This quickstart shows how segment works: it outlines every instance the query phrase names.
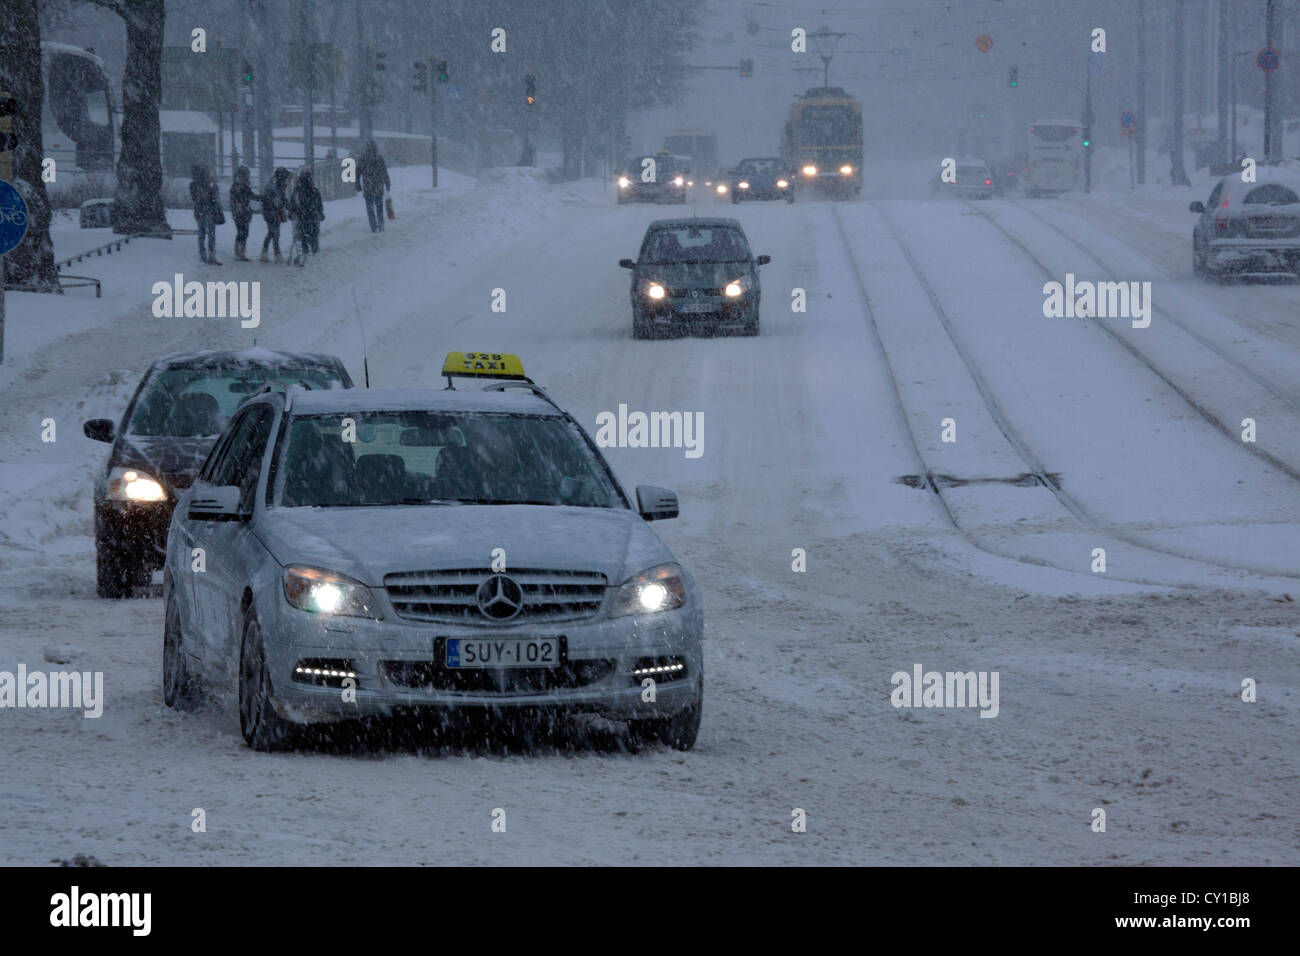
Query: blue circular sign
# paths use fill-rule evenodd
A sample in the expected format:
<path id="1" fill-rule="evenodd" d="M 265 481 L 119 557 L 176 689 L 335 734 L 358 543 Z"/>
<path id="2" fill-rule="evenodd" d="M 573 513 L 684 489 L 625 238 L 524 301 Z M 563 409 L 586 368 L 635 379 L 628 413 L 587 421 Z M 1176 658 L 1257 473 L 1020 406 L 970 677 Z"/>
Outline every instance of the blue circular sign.
<path id="1" fill-rule="evenodd" d="M 6 254 L 21 242 L 26 233 L 28 225 L 28 207 L 22 196 L 10 183 L 0 180 L 0 255 Z"/>
<path id="2" fill-rule="evenodd" d="M 1265 71 L 1272 71 L 1277 69 L 1280 65 L 1280 52 L 1276 49 L 1271 47 L 1267 47 L 1259 51 L 1257 58 L 1257 63 L 1260 68 Z"/>
<path id="3" fill-rule="evenodd" d="M 1120 121 L 1122 129 L 1129 130 L 1136 128 L 1137 123 L 1137 119 L 1135 114 L 1132 110 L 1127 110 L 1122 113 Z"/>

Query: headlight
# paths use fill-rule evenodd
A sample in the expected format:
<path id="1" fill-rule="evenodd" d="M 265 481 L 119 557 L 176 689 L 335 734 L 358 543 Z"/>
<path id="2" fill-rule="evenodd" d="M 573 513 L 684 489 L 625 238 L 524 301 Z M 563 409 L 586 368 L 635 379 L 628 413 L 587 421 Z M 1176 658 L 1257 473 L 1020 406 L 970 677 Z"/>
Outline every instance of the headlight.
<path id="1" fill-rule="evenodd" d="M 142 472 L 132 469 L 119 467 L 112 470 L 108 485 L 110 499 L 147 502 L 162 501 L 166 499 L 166 493 L 160 482 Z"/>
<path id="2" fill-rule="evenodd" d="M 741 181 L 737 184 L 739 189 L 746 189 L 750 188 L 750 184 L 746 181 Z"/>
<path id="3" fill-rule="evenodd" d="M 846 175 L 851 175 L 853 172 L 853 167 L 847 164 L 840 167 L 841 174 Z"/>
<path id="4" fill-rule="evenodd" d="M 684 180 L 682 176 L 677 176 L 674 180 L 674 185 L 680 186 L 684 185 Z"/>
<path id="5" fill-rule="evenodd" d="M 728 283 L 724 288 L 724 292 L 727 297 L 737 297 L 741 295 L 752 287 L 752 280 L 747 276 L 743 276 Z"/>
<path id="6" fill-rule="evenodd" d="M 379 618 L 375 600 L 369 588 L 360 582 L 340 574 L 306 566 L 290 566 L 285 569 L 283 586 L 286 599 L 291 606 L 309 612 L 346 616 Z"/>
<path id="7" fill-rule="evenodd" d="M 630 184 L 630 180 L 626 177 L 620 177 L 618 181 L 619 188 L 627 188 Z"/>
<path id="8" fill-rule="evenodd" d="M 645 295 L 653 299 L 662 299 L 665 295 L 665 290 L 663 286 L 658 283 L 643 279 L 639 283 L 641 292 Z"/>
<path id="9" fill-rule="evenodd" d="M 716 188 L 717 193 L 721 195 L 727 193 L 727 186 L 724 184 L 718 184 Z"/>
<path id="10" fill-rule="evenodd" d="M 687 186 L 692 186 L 693 188 L 694 183 L 692 179 L 687 181 Z"/>
<path id="11" fill-rule="evenodd" d="M 790 185 L 786 179 L 781 179 L 777 181 L 777 186 L 782 189 L 786 188 Z"/>
<path id="12" fill-rule="evenodd" d="M 802 171 L 805 176 L 815 176 L 817 172 L 817 169 L 815 165 L 810 164 L 803 167 Z"/>
<path id="13" fill-rule="evenodd" d="M 609 616 L 614 617 L 635 614 L 650 614 L 680 608 L 685 602 L 685 587 L 679 565 L 669 563 L 650 569 L 625 583 L 619 587 L 610 603 Z"/>

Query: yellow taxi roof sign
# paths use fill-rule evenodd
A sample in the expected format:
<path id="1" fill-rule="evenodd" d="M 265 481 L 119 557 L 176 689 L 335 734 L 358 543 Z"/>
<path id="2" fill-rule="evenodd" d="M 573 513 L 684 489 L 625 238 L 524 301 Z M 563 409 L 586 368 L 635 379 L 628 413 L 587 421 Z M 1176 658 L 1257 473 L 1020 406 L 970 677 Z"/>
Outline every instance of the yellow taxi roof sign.
<path id="1" fill-rule="evenodd" d="M 516 355 L 505 353 L 467 352 L 449 352 L 445 359 L 442 374 L 447 377 L 478 377 L 502 380 L 527 380 L 521 361 Z"/>

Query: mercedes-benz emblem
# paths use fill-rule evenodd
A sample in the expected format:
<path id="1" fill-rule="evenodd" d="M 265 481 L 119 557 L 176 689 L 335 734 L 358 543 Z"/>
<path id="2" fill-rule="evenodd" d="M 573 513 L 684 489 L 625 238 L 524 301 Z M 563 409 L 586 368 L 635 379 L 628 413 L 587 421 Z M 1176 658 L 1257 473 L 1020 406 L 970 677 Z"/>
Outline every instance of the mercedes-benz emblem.
<path id="1" fill-rule="evenodd" d="M 523 607 L 523 594 L 521 586 L 512 578 L 503 574 L 495 574 L 485 579 L 478 587 L 476 593 L 476 600 L 479 610 L 485 617 L 498 621 L 510 620 L 518 615 Z"/>

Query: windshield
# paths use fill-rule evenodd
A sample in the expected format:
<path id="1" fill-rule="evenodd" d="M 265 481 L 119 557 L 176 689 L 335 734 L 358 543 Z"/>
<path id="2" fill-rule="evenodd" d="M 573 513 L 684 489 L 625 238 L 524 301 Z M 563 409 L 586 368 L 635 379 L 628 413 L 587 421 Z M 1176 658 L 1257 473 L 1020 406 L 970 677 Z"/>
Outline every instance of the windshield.
<path id="1" fill-rule="evenodd" d="M 805 108 L 802 113 L 800 128 L 800 141 L 802 145 L 821 146 L 852 145 L 857 143 L 855 115 L 849 106 L 816 106 Z"/>
<path id="2" fill-rule="evenodd" d="M 389 411 L 294 417 L 276 482 L 275 501 L 282 506 L 377 506 L 458 504 L 532 504 L 614 508 L 623 506 L 622 498 L 599 459 L 574 425 L 559 416 L 419 411 Z"/>
<path id="3" fill-rule="evenodd" d="M 1079 134 L 1079 127 L 1064 125 L 1054 125 L 1040 124 L 1031 127 L 1031 135 L 1039 141 L 1055 143 L 1064 142 Z"/>
<path id="4" fill-rule="evenodd" d="M 641 261 L 650 264 L 661 264 L 744 261 L 750 259 L 750 251 L 743 235 L 731 227 L 682 226 L 654 229 L 648 233 L 642 248 Z"/>
<path id="5" fill-rule="evenodd" d="M 957 182 L 967 182 L 976 181 L 981 183 L 990 177 L 989 172 L 986 167 L 980 166 L 959 166 L 956 171 Z"/>
<path id="6" fill-rule="evenodd" d="M 738 173 L 746 175 L 773 174 L 780 172 L 781 161 L 776 159 L 751 159 L 742 161 L 737 170 Z"/>
<path id="7" fill-rule="evenodd" d="M 233 413 L 244 400 L 267 384 L 307 387 L 316 390 L 342 387 L 343 383 L 334 369 L 318 366 L 245 366 L 238 367 L 170 367 L 156 374 L 145 388 L 138 400 L 128 428 L 130 435 L 145 436 L 199 437 L 219 435 Z"/>

